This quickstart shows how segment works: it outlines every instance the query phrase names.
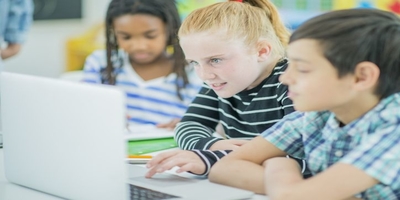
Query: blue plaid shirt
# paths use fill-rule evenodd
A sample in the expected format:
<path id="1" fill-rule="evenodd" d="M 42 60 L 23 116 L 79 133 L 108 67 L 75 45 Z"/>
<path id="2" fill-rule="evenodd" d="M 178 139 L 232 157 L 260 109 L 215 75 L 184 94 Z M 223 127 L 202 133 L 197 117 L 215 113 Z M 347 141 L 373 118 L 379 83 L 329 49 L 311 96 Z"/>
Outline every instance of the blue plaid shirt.
<path id="1" fill-rule="evenodd" d="M 1 39 L 9 43 L 23 43 L 26 37 L 26 33 L 30 26 L 32 21 L 33 9 L 33 0 L 0 0 L 0 43 L 2 42 Z"/>
<path id="2" fill-rule="evenodd" d="M 373 178 L 377 179 L 380 183 L 357 195 L 357 197 L 364 199 L 400 199 L 400 92 L 384 99 L 375 107 L 358 119 L 342 127 L 341 128 L 333 113 L 328 111 L 320 112 L 296 112 L 288 115 L 272 127 L 263 132 L 262 136 L 282 150 L 296 158 L 305 159 L 310 170 L 314 174 L 320 173 L 335 163 L 339 162 L 349 164 L 362 170 Z"/>

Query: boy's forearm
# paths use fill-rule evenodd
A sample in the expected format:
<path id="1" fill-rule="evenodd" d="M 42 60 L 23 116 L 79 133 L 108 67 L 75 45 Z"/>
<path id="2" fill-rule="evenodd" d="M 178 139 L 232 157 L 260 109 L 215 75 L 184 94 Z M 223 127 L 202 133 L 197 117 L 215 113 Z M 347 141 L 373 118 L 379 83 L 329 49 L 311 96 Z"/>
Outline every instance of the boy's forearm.
<path id="1" fill-rule="evenodd" d="M 349 198 L 345 199 L 346 200 L 362 200 L 362 199 L 354 197 Z"/>
<path id="2" fill-rule="evenodd" d="M 210 181 L 243 189 L 249 190 L 259 194 L 265 194 L 264 187 L 265 189 L 264 176 L 265 171 L 262 165 L 264 161 L 274 157 L 284 156 L 287 154 L 262 137 L 258 136 L 223 158 L 212 167 L 209 176 Z"/>
<path id="3" fill-rule="evenodd" d="M 289 163 L 290 159 L 272 159 L 267 161 L 265 174 L 266 180 L 265 182 L 268 194 L 271 199 L 293 200 L 312 199 L 334 200 L 338 199 L 353 200 L 357 200 L 354 195 L 366 190 L 379 182 L 372 177 L 371 177 L 363 171 L 351 165 L 339 163 L 332 166 L 323 172 L 310 178 L 303 180 L 299 178 L 300 174 L 295 163 Z"/>
<path id="4" fill-rule="evenodd" d="M 266 187 L 265 190 L 272 199 L 281 200 L 279 199 L 285 200 L 292 199 L 295 195 L 292 194 L 293 190 L 287 189 L 304 180 L 302 175 L 300 167 L 297 162 L 293 159 L 283 158 L 273 158 L 264 162 L 265 170 L 265 183 Z M 299 199 L 295 197 L 294 199 Z"/>
<path id="5" fill-rule="evenodd" d="M 259 194 L 265 194 L 264 187 L 264 168 L 260 165 L 251 162 L 240 160 L 221 160 L 214 165 L 211 169 L 209 176 L 209 181 L 213 182 L 234 187 L 252 191 Z"/>

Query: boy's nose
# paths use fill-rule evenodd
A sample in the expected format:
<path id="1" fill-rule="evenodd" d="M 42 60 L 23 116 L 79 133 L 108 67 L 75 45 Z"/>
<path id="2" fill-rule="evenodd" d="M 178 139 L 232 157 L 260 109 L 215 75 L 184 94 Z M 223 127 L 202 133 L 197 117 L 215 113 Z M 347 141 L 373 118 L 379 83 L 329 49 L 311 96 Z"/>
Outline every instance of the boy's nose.
<path id="1" fill-rule="evenodd" d="M 279 76 L 279 81 L 284 84 L 287 84 L 285 83 L 286 81 L 285 73 L 287 72 L 285 72 Z"/>
<path id="2" fill-rule="evenodd" d="M 291 77 L 291 69 L 289 66 L 284 72 L 284 73 L 280 75 L 279 80 L 282 83 L 286 85 L 292 84 L 291 83 L 293 79 Z"/>

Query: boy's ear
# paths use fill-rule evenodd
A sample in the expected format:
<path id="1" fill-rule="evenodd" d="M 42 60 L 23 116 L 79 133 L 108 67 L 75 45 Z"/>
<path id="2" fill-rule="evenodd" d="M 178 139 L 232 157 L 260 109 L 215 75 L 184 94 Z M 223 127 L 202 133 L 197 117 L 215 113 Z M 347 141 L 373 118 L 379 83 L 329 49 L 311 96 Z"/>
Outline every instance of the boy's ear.
<path id="1" fill-rule="evenodd" d="M 259 41 L 257 45 L 258 61 L 261 62 L 267 60 L 272 54 L 272 49 L 270 44 L 266 41 Z"/>
<path id="2" fill-rule="evenodd" d="M 364 90 L 373 89 L 377 86 L 379 80 L 380 70 L 378 66 L 372 62 L 364 61 L 365 62 L 361 62 L 356 65 L 354 75 L 356 79 L 355 81 L 355 85 L 356 89 L 360 90 Z"/>

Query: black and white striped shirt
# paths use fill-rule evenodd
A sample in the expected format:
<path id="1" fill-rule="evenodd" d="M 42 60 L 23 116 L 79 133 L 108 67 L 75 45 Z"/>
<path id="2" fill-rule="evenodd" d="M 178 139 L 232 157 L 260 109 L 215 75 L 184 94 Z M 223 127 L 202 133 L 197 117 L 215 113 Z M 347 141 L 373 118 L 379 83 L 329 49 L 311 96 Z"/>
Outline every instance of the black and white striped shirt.
<path id="1" fill-rule="evenodd" d="M 204 85 L 194 100 L 189 107 L 181 121 L 177 126 L 175 130 L 176 134 L 175 139 L 181 149 L 190 150 L 194 149 L 203 150 L 207 150 L 216 142 L 223 139 L 212 136 L 218 123 L 222 124 L 227 138 L 246 139 L 250 139 L 255 137 L 274 124 L 284 116 L 294 111 L 292 102 L 287 96 L 287 86 L 279 83 L 279 77 L 287 67 L 287 60 L 283 58 L 274 68 L 270 76 L 265 79 L 256 87 L 252 89 L 243 91 L 229 98 L 221 98 L 208 86 Z"/>
<path id="2" fill-rule="evenodd" d="M 256 87 L 250 90 L 243 91 L 230 98 L 219 98 L 208 86 L 204 86 L 189 107 L 181 121 L 177 126 L 175 130 L 176 133 L 175 138 L 178 144 L 181 149 L 191 150 L 199 156 L 206 166 L 206 170 L 202 175 L 207 175 L 214 164 L 223 157 L 233 150 L 220 150 L 214 151 L 208 150 L 212 144 L 223 139 L 212 136 L 215 131 L 216 125 L 220 122 L 223 126 L 227 138 L 246 139 L 250 139 L 260 134 L 278 121 L 286 115 L 294 111 L 292 102 L 287 96 L 287 85 L 282 85 L 279 81 L 279 76 L 286 70 L 288 63 L 285 58 L 275 66 L 270 76 Z M 304 178 L 311 177 L 305 161 L 293 158 L 297 161 L 302 168 Z"/>

